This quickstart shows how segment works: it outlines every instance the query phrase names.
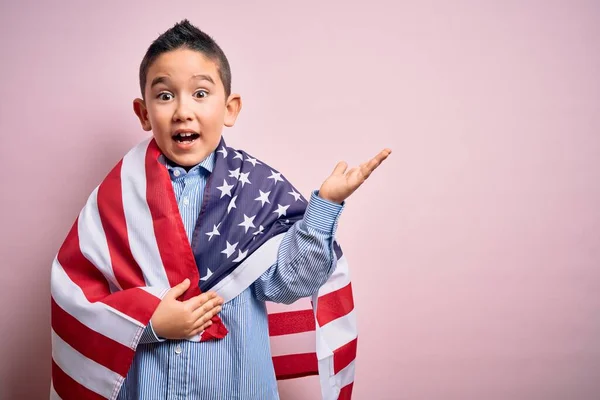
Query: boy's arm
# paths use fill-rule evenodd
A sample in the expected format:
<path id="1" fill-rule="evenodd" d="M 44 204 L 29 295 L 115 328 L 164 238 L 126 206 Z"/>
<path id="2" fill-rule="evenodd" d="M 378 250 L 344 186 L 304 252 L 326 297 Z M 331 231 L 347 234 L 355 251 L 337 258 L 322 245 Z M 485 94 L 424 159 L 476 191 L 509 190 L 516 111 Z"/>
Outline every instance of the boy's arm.
<path id="1" fill-rule="evenodd" d="M 296 223 L 285 235 L 279 248 L 277 262 L 254 282 L 254 291 L 258 299 L 289 304 L 299 299 L 313 294 L 325 283 L 334 270 L 336 260 L 333 244 L 337 222 L 345 200 L 361 186 L 372 173 L 391 153 L 391 149 L 384 149 L 373 158 L 357 167 L 349 169 L 344 161 L 338 163 L 331 174 L 323 183 L 318 192 L 313 192 L 303 220 Z"/>
<path id="2" fill-rule="evenodd" d="M 286 233 L 279 248 L 277 262 L 270 267 L 264 274 L 255 281 L 253 290 L 258 300 L 290 304 L 300 298 L 309 296 L 317 291 L 327 280 L 334 271 L 336 260 L 333 243 L 339 217 L 343 208 L 343 204 L 337 204 L 320 198 L 315 190 L 312 195 L 303 219 L 294 224 Z"/>

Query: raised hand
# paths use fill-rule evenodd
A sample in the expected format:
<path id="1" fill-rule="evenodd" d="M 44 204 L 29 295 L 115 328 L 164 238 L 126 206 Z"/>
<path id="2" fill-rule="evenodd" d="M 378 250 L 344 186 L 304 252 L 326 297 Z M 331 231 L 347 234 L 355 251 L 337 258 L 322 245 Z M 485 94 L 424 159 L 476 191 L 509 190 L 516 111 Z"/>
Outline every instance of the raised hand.
<path id="1" fill-rule="evenodd" d="M 176 299 L 180 296 L 189 288 L 190 284 L 189 278 L 170 289 L 160 303 L 154 313 L 151 319 L 153 330 L 160 337 L 168 339 L 182 339 L 199 334 L 201 332 L 212 324 L 211 318 L 219 312 L 220 312 L 223 299 L 213 292 L 206 292 L 182 302 Z"/>
<path id="2" fill-rule="evenodd" d="M 319 197 L 337 203 L 341 203 L 360 187 L 376 168 L 391 154 L 391 150 L 386 148 L 369 161 L 363 163 L 359 166 L 347 170 L 348 166 L 346 162 L 342 161 L 338 163 L 332 173 L 323 183 L 319 191 Z"/>

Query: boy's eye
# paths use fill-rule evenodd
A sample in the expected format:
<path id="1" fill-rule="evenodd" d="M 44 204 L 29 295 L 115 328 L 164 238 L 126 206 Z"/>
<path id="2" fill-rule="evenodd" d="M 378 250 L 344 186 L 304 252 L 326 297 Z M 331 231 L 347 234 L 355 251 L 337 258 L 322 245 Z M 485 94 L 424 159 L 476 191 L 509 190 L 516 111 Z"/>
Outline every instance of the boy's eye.
<path id="1" fill-rule="evenodd" d="M 166 92 L 162 92 L 156 97 L 160 100 L 165 101 L 171 100 L 173 96 L 172 95 L 172 94 Z"/>
<path id="2" fill-rule="evenodd" d="M 195 95 L 194 96 L 198 98 L 204 98 L 208 96 L 208 92 L 205 90 L 199 90 L 193 94 Z"/>

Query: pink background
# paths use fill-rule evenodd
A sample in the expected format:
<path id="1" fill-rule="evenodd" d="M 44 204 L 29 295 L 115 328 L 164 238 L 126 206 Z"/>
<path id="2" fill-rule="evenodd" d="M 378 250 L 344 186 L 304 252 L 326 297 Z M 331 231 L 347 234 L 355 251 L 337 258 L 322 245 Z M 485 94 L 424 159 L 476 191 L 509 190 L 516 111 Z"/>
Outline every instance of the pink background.
<path id="1" fill-rule="evenodd" d="M 279 169 L 306 194 L 319 185 L 340 158 L 357 165 L 387 145 L 395 150 L 390 159 L 347 204 L 338 235 L 351 262 L 360 328 L 355 399 L 474 399 L 599 399 L 600 387 L 600 3 L 592 1 L 451 1 L 403 2 L 374 0 L 365 2 L 197 2 L 38 2 L 2 2 L 0 13 L 0 176 L 1 180 L 0 399 L 47 399 L 50 372 L 49 279 L 51 261 L 91 190 L 131 146 L 145 137 L 132 111 L 131 100 L 138 95 L 137 67 L 149 43 L 159 34 L 185 16 L 215 37 L 233 65 L 233 88 L 243 96 L 244 108 L 236 126 L 226 132 L 229 144 L 245 149 Z M 283 400 L 310 398 L 315 380 L 304 386 L 292 381 L 281 389 Z"/>

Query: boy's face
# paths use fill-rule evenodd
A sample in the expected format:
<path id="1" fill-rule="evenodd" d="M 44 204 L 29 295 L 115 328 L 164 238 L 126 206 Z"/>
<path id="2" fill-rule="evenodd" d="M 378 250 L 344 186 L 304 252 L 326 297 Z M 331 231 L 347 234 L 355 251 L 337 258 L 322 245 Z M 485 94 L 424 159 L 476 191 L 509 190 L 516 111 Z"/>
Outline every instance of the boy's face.
<path id="1" fill-rule="evenodd" d="M 215 150 L 220 141 L 223 125 L 232 127 L 241 108 L 241 100 L 239 95 L 233 94 L 226 98 L 216 63 L 197 51 L 181 48 L 160 55 L 148 69 L 145 91 L 145 100 L 134 99 L 134 110 L 138 116 L 144 130 L 153 132 L 154 137 L 160 149 L 167 158 L 180 165 L 190 167 L 199 163 Z"/>

